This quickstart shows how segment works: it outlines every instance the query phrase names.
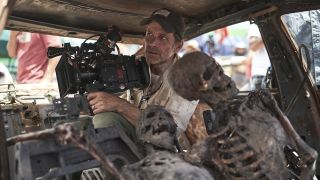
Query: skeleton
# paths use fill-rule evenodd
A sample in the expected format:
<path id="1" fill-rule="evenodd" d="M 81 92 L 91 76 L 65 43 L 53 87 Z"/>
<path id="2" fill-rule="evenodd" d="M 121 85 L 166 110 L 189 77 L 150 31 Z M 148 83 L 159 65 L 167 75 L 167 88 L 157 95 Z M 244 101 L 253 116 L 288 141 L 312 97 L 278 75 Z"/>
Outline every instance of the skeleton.
<path id="1" fill-rule="evenodd" d="M 183 160 L 179 155 L 170 153 L 167 151 L 157 151 L 152 153 L 147 156 L 142 160 L 137 163 L 124 167 L 122 173 L 125 179 L 130 180 L 144 180 L 146 179 L 159 180 L 213 180 L 212 176 L 208 172 L 208 171 L 204 169 L 190 164 Z"/>
<path id="2" fill-rule="evenodd" d="M 216 104 L 222 100 L 225 100 L 234 96 L 238 91 L 234 83 L 231 78 L 224 74 L 222 67 L 212 58 L 203 53 L 199 52 L 194 52 L 185 55 L 174 65 L 173 70 L 169 75 L 169 81 L 178 94 L 185 98 L 190 100 L 195 99 L 200 99 L 200 102 L 197 107 L 188 125 L 186 132 L 185 132 L 191 145 L 195 144 L 197 142 L 202 140 L 208 136 L 205 130 L 204 121 L 202 115 L 203 111 L 209 109 L 214 108 Z M 202 101 L 202 99 L 206 99 L 207 101 Z M 212 107 L 208 107 L 207 103 L 211 106 Z"/>
<path id="3" fill-rule="evenodd" d="M 206 169 L 195 166 L 188 163 L 181 158 L 179 154 L 175 153 L 179 148 L 176 138 L 177 127 L 170 113 L 160 106 L 149 106 L 143 113 L 137 126 L 137 134 L 140 140 L 147 148 L 147 156 L 139 162 L 126 166 L 122 169 L 122 173 L 125 179 L 131 180 L 154 179 L 171 180 L 176 179 L 187 180 L 192 179 L 209 180 L 213 179 Z"/>
<path id="4" fill-rule="evenodd" d="M 185 55 L 177 62 L 175 64 L 172 71 L 169 74 L 169 81 L 172 86 L 177 93 L 183 97 L 189 100 L 202 100 L 212 107 L 215 107 L 216 104 L 222 100 L 225 100 L 237 94 L 238 90 L 235 85 L 231 78 L 224 74 L 222 67 L 211 57 L 203 53 L 199 52 L 194 52 Z"/>
<path id="5" fill-rule="evenodd" d="M 177 137 L 176 133 L 177 131 L 177 127 L 171 114 L 167 111 L 161 106 L 149 106 L 143 113 L 138 123 L 136 131 L 139 139 L 144 145 L 146 147 L 147 153 L 150 153 L 157 149 L 162 149 L 167 150 L 172 152 L 181 151 L 177 141 Z"/>
<path id="6" fill-rule="evenodd" d="M 206 131 L 206 129 L 203 117 L 203 112 L 211 109 L 207 104 L 200 102 L 197 106 L 197 107 L 191 118 L 189 122 L 186 130 L 185 133 L 189 142 L 191 145 L 195 144 L 200 141 L 203 141 L 208 135 Z"/>
<path id="7" fill-rule="evenodd" d="M 304 142 L 293 128 L 290 122 L 280 109 L 271 94 L 265 91 L 252 92 L 248 97 L 243 100 L 236 100 L 218 103 L 224 100 L 238 92 L 233 83 L 228 77 L 224 75 L 220 66 L 216 64 L 212 58 L 199 52 L 186 54 L 175 66 L 169 76 L 169 80 L 176 92 L 183 97 L 189 100 L 199 100 L 205 102 L 215 110 L 215 119 L 213 119 L 213 133 L 203 141 L 192 147 L 192 148 L 185 157 L 187 161 L 197 164 L 203 164 L 211 168 L 215 171 L 214 176 L 218 179 L 288 179 L 291 171 L 288 167 L 290 160 L 287 156 L 284 151 L 291 148 L 297 152 L 296 172 L 299 179 L 311 179 L 314 174 L 317 152 L 311 148 Z M 189 68 L 192 67 L 197 67 L 198 64 L 202 68 Z"/>
<path id="8" fill-rule="evenodd" d="M 214 120 L 215 131 L 204 141 L 194 146 L 192 150 L 186 155 L 186 159 L 194 163 L 203 163 L 217 169 L 222 174 L 215 174 L 222 176 L 227 179 L 289 179 L 288 160 L 284 152 L 287 147 L 295 149 L 299 156 L 297 164 L 298 172 L 301 179 L 313 179 L 315 162 L 318 154 L 304 142 L 298 135 L 291 125 L 288 119 L 280 110 L 271 94 L 266 91 L 251 92 L 248 97 L 243 100 L 238 100 L 220 103 L 216 110 L 216 117 Z"/>

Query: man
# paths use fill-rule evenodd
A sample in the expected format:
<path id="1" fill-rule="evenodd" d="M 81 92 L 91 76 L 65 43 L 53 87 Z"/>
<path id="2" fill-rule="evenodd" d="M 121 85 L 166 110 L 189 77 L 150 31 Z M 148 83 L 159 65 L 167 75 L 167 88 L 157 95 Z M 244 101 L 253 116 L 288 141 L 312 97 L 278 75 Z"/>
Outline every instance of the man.
<path id="1" fill-rule="evenodd" d="M 269 57 L 262 39 L 261 36 L 260 32 L 257 26 L 258 25 L 252 24 L 248 32 L 249 44 L 249 52 L 250 50 L 248 57 L 249 61 L 251 61 L 251 77 L 250 84 L 251 90 L 261 89 L 262 87 L 262 83 L 266 75 L 268 69 L 271 65 L 270 62 Z"/>
<path id="2" fill-rule="evenodd" d="M 151 84 L 147 89 L 138 92 L 133 95 L 136 104 L 132 104 L 120 98 L 116 95 L 104 92 L 96 92 L 88 94 L 88 100 L 95 115 L 93 122 L 96 128 L 99 127 L 105 127 L 115 123 L 120 124 L 129 136 L 134 139 L 135 135 L 135 131 L 134 127 L 138 121 L 142 109 L 146 108 L 149 105 L 162 105 L 172 114 L 178 126 L 180 132 L 185 130 L 192 114 L 196 107 L 197 101 L 191 102 L 177 95 L 170 87 L 166 77 L 172 66 L 178 59 L 177 53 L 183 47 L 183 40 L 184 24 L 181 16 L 167 9 L 157 9 L 150 17 L 143 20 L 141 24 L 146 26 L 145 43 L 144 41 L 145 52 L 144 52 L 151 71 Z"/>
<path id="3" fill-rule="evenodd" d="M 47 58 L 47 51 L 48 47 L 61 47 L 61 38 L 54 36 L 35 33 L 23 32 L 11 31 L 10 37 L 7 46 L 8 53 L 11 58 L 15 58 L 18 60 L 17 79 L 17 83 L 50 83 L 54 75 L 55 69 L 60 57 L 57 57 L 50 59 Z"/>

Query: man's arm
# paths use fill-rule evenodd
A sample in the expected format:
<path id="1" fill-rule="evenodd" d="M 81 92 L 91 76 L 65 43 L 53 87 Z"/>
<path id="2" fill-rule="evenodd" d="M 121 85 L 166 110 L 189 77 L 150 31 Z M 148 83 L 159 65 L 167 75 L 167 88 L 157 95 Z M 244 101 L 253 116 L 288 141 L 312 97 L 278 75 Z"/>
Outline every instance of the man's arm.
<path id="1" fill-rule="evenodd" d="M 11 31 L 8 43 L 7 42 L 7 47 L 8 55 L 12 58 L 16 58 L 17 54 L 17 36 L 19 32 L 17 31 Z"/>
<path id="2" fill-rule="evenodd" d="M 48 65 L 43 77 L 40 82 L 43 83 L 51 82 L 53 76 L 55 71 L 55 69 L 60 59 L 60 55 L 59 57 L 55 57 L 51 59 L 48 59 Z M 41 36 L 40 36 L 44 44 L 45 52 L 50 47 L 61 47 L 61 38 L 57 36 L 47 35 L 41 34 Z"/>
<path id="3" fill-rule="evenodd" d="M 132 124 L 135 126 L 140 116 L 140 111 L 135 105 L 131 104 L 125 100 L 120 98 L 116 95 L 104 92 L 94 92 L 88 94 L 87 98 L 92 109 L 94 114 L 96 114 L 104 112 L 116 112 L 120 114 L 124 117 Z"/>

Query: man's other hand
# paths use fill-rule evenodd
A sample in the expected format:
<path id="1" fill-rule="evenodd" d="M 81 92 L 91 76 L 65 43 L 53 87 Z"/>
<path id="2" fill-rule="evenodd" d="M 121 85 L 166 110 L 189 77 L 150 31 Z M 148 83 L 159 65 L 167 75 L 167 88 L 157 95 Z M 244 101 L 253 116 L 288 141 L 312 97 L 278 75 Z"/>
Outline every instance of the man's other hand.
<path id="1" fill-rule="evenodd" d="M 93 92 L 88 94 L 87 98 L 94 114 L 96 114 L 104 112 L 119 112 L 119 110 L 121 107 L 122 106 L 126 106 L 127 102 L 123 99 L 122 99 L 117 96 L 116 95 L 104 92 Z"/>

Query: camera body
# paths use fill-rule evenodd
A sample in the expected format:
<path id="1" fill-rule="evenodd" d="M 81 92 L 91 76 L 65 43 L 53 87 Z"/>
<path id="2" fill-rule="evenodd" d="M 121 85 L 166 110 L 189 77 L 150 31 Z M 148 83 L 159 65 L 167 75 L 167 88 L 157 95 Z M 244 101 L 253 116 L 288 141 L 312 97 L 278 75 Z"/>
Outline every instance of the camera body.
<path id="1" fill-rule="evenodd" d="M 135 56 L 129 56 L 109 54 L 104 54 L 99 55 L 94 58 L 95 66 L 91 66 L 90 64 L 83 63 L 77 64 L 76 68 L 69 63 L 70 58 L 63 54 L 56 68 L 56 73 L 59 89 L 60 96 L 64 97 L 68 94 L 73 94 L 78 93 L 82 94 L 86 92 L 104 91 L 106 92 L 115 93 L 122 92 L 128 89 L 137 88 L 143 88 L 149 85 L 150 80 L 149 69 L 145 58 L 136 59 Z"/>
<path id="2" fill-rule="evenodd" d="M 101 35 L 95 43 L 82 43 L 80 47 L 72 47 L 69 43 L 65 43 L 62 48 L 56 48 L 50 47 L 48 50 L 48 58 L 60 55 L 62 56 L 56 68 L 56 73 L 59 89 L 60 97 L 64 97 L 68 94 L 73 94 L 77 93 L 82 94 L 86 92 L 103 91 L 113 93 L 123 92 L 128 89 L 137 88 L 142 89 L 149 85 L 150 81 L 150 76 L 149 67 L 144 57 L 137 58 L 134 56 L 128 56 L 119 54 L 117 55 L 111 53 L 116 46 L 116 42 L 122 38 L 116 28 L 109 28 L 108 34 Z"/>

